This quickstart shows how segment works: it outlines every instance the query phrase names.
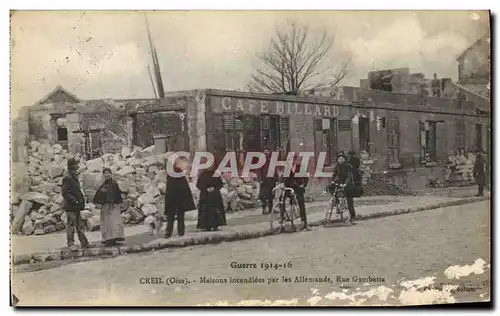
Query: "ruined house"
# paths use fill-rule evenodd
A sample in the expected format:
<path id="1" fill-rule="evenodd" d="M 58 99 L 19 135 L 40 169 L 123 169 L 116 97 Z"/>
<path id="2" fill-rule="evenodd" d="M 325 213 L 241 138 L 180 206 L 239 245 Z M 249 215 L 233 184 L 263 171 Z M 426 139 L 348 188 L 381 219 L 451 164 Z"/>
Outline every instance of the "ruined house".
<path id="1" fill-rule="evenodd" d="M 266 147 L 274 150 L 314 152 L 315 156 L 309 167 L 314 167 L 320 151 L 326 153 L 325 164 L 327 168 L 333 165 L 337 153 L 341 150 L 353 150 L 362 154 L 365 175 L 370 177 L 380 175 L 400 184 L 424 185 L 429 177 L 442 178 L 447 157 L 461 149 L 467 152 L 484 150 L 489 158 L 491 147 L 491 106 L 488 92 L 489 76 L 489 37 L 484 36 L 458 57 L 459 83 L 454 83 L 447 79 L 439 79 L 441 90 L 437 97 L 427 91 L 430 82 L 421 74 L 411 74 L 408 68 L 371 72 L 368 79 L 362 79 L 360 87 L 337 87 L 306 92 L 304 96 L 272 95 L 210 89 L 170 92 L 160 99 L 98 100 L 82 100 L 60 87 L 32 106 L 22 110 L 12 124 L 12 162 L 24 162 L 27 158 L 27 143 L 32 140 L 49 143 L 58 143 L 73 153 L 80 153 L 89 158 L 118 151 L 125 146 L 155 147 L 155 151 L 209 151 L 213 153 L 259 151 Z"/>
<path id="2" fill-rule="evenodd" d="M 370 174 L 394 174 L 394 182 L 402 182 L 420 172 L 423 178 L 431 174 L 440 174 L 448 155 L 458 148 L 489 150 L 490 117 L 485 104 L 457 99 L 430 97 L 422 95 L 396 93 L 352 87 L 338 87 L 324 95 L 325 91 L 306 96 L 271 95 L 219 90 L 198 90 L 167 93 L 165 99 L 117 100 L 80 100 L 59 87 L 51 94 L 28 109 L 29 138 L 48 143 L 59 143 L 72 152 L 80 152 L 92 157 L 109 152 L 116 152 L 124 146 L 135 145 L 145 147 L 156 144 L 158 150 L 223 152 L 228 151 L 260 151 L 265 148 L 315 152 L 316 158 L 321 151 L 326 153 L 325 166 L 333 165 L 338 150 L 353 150 L 364 153 L 368 158 Z M 313 159 L 311 167 L 317 162 Z"/>

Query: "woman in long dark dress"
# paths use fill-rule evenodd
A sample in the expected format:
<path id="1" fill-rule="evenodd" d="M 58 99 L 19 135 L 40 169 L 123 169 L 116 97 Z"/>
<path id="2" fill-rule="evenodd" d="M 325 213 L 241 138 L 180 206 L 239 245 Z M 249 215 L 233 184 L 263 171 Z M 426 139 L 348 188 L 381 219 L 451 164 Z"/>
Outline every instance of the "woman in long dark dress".
<path id="1" fill-rule="evenodd" d="M 220 176 L 214 176 L 215 172 L 215 166 L 213 165 L 202 172 L 198 178 L 197 183 L 197 187 L 200 191 L 198 221 L 197 228 L 207 231 L 214 230 L 218 230 L 219 226 L 223 226 L 226 225 L 226 218 L 220 189 L 224 186 Z"/>
<path id="2" fill-rule="evenodd" d="M 94 202 L 96 205 L 100 205 L 101 210 L 100 215 L 100 226 L 102 242 L 103 243 L 108 246 L 114 245 L 118 242 L 122 242 L 125 240 L 123 222 L 121 214 L 120 204 L 124 202 L 121 195 L 121 191 L 116 181 L 113 179 L 111 170 L 108 168 L 104 168 L 103 173 L 104 181 L 97 191 L 94 197 Z"/>
<path id="3" fill-rule="evenodd" d="M 177 229 L 179 237 L 185 235 L 185 223 L 184 218 L 185 212 L 196 209 L 190 187 L 187 179 L 185 175 L 177 176 L 170 175 L 167 171 L 167 184 L 165 200 L 165 214 L 167 218 L 167 225 L 165 234 L 165 238 L 169 238 L 172 236 L 174 221 L 177 217 Z M 177 173 L 184 173 L 183 165 L 187 162 L 179 158 L 174 161 L 173 170 Z"/>

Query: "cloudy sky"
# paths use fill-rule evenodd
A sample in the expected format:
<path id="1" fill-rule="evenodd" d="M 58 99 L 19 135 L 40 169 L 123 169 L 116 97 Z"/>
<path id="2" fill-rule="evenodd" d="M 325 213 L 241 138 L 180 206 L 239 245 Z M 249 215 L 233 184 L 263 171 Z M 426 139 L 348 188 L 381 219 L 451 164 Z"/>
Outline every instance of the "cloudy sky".
<path id="1" fill-rule="evenodd" d="M 341 84 L 359 86 L 359 80 L 372 70 L 403 67 L 410 67 L 412 72 L 421 72 L 430 78 L 435 71 L 442 77 L 458 78 L 456 57 L 489 29 L 488 13 L 465 11 L 432 12 L 428 11 L 358 11 L 310 11 L 306 12 L 276 11 L 219 12 L 215 11 L 148 12 L 148 19 L 158 52 L 166 91 L 205 88 L 230 89 L 244 89 L 252 70 L 252 56 L 266 47 L 275 27 L 291 19 L 309 25 L 313 33 L 325 30 L 335 33 L 335 43 L 330 58 L 334 60 L 351 56 L 352 69 L 349 77 Z M 12 108 L 14 113 L 19 106 L 31 105 L 59 85 L 83 99 L 116 98 L 148 98 L 154 96 L 146 66 L 151 64 L 144 15 L 137 12 L 101 12 L 97 11 L 45 12 L 18 12 L 13 13 L 11 20 L 12 52 L 11 70 Z"/>

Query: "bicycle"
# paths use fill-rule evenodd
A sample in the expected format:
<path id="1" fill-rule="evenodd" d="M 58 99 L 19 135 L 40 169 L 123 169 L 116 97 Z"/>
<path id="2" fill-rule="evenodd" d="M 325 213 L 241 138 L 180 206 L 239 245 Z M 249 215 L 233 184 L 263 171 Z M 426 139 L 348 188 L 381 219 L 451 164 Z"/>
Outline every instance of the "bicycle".
<path id="1" fill-rule="evenodd" d="M 270 221 L 270 228 L 274 230 L 274 224 L 277 220 L 280 225 L 280 231 L 284 231 L 284 225 L 285 221 L 289 221 L 293 230 L 296 231 L 294 220 L 299 217 L 298 214 L 298 203 L 293 189 L 284 185 L 284 183 L 278 183 L 272 190 L 273 196 L 277 190 L 281 190 L 277 196 L 277 202 L 273 204 L 269 219 Z M 285 196 L 287 192 L 289 192 L 289 196 Z M 285 202 L 289 199 L 289 205 Z"/>
<path id="2" fill-rule="evenodd" d="M 335 213 L 340 216 L 341 222 L 349 222 L 351 218 L 348 209 L 347 203 L 347 199 L 345 195 L 345 190 L 346 185 L 337 183 L 333 181 L 327 188 L 327 190 L 332 196 L 327 207 L 326 206 L 325 219 L 323 225 L 326 227 L 331 220 L 335 208 L 336 212 Z"/>

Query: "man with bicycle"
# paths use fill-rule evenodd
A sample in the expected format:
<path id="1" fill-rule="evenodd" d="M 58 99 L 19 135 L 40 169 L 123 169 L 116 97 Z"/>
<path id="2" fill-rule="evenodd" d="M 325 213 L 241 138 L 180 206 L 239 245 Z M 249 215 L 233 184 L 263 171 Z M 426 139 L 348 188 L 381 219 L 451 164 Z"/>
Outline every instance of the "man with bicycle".
<path id="1" fill-rule="evenodd" d="M 295 155 L 294 160 L 291 171 L 290 176 L 284 178 L 284 182 L 286 187 L 291 187 L 294 191 L 295 195 L 299 209 L 302 225 L 301 230 L 310 230 L 307 222 L 307 218 L 305 206 L 305 189 L 308 183 L 308 177 L 300 177 L 299 175 L 301 167 L 301 160 L 299 155 Z M 289 198 L 289 194 L 287 192 L 285 196 Z M 292 201 L 292 199 L 289 200 Z"/>
<path id="2" fill-rule="evenodd" d="M 353 200 L 355 193 L 354 194 L 355 187 L 353 166 L 348 162 L 346 157 L 343 151 L 340 151 L 337 156 L 337 163 L 335 168 L 333 172 L 332 182 L 345 185 L 344 192 L 347 202 L 348 209 L 350 214 L 350 219 L 351 223 L 354 223 L 355 215 L 354 201 Z M 335 203 L 337 204 L 340 202 L 336 196 L 335 199 Z"/>
<path id="3" fill-rule="evenodd" d="M 269 149 L 265 147 L 264 152 L 266 161 L 264 165 L 259 169 L 259 175 L 260 185 L 259 198 L 262 204 L 262 214 L 267 214 L 272 211 L 274 195 L 272 191 L 276 184 L 277 180 L 277 174 L 275 169 L 271 176 L 268 175 L 270 165 L 271 153 Z"/>

